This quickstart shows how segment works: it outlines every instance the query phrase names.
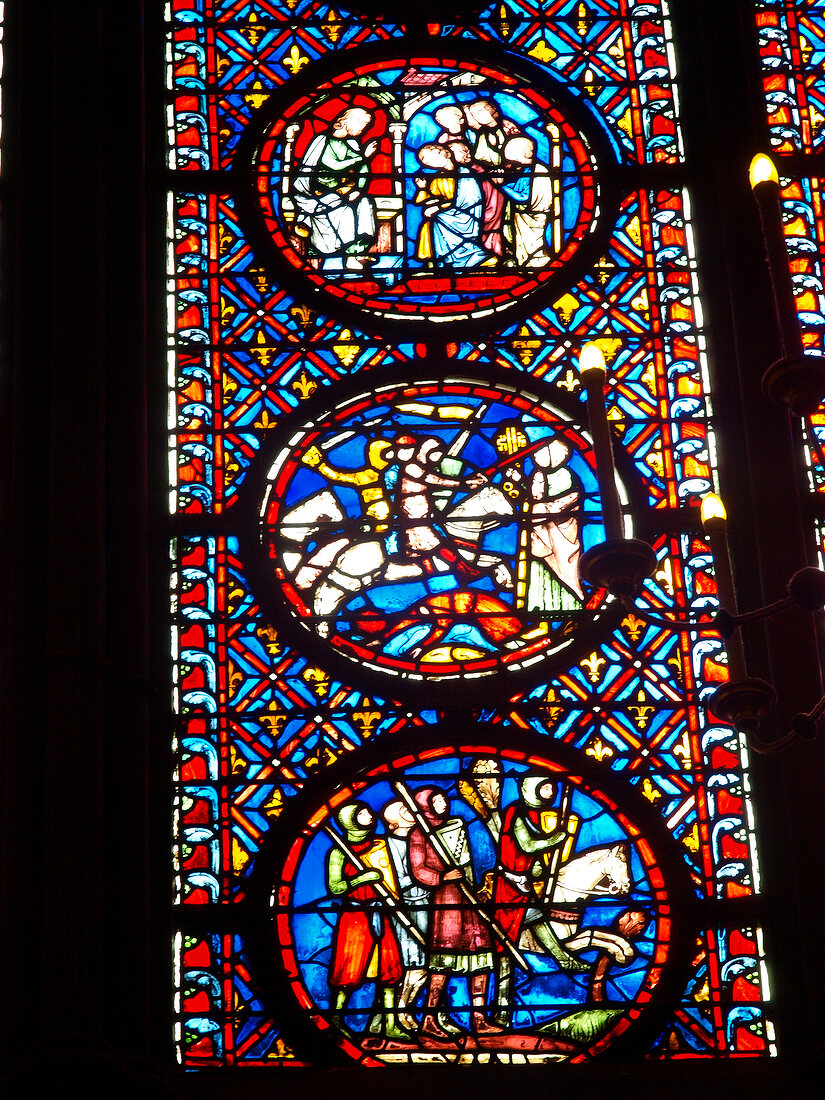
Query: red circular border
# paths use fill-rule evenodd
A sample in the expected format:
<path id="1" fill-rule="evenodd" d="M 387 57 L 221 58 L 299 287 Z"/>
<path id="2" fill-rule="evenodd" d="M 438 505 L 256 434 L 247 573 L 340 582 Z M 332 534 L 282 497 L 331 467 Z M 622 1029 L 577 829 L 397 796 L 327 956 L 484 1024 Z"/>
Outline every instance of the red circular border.
<path id="1" fill-rule="evenodd" d="M 595 227 L 598 208 L 595 162 L 583 134 L 572 126 L 557 107 L 535 90 L 516 79 L 488 66 L 446 58 L 413 57 L 398 60 L 404 64 L 453 66 L 460 71 L 478 72 L 512 89 L 559 125 L 568 146 L 577 163 L 582 186 L 582 205 L 577 222 L 568 235 L 565 248 L 540 274 L 527 278 L 503 275 L 502 280 L 512 280 L 498 292 L 487 297 L 472 298 L 467 304 L 436 304 L 370 297 L 347 290 L 345 286 L 319 276 L 297 253 L 282 230 L 280 220 L 270 200 L 272 165 L 281 134 L 295 117 L 327 91 L 334 94 L 341 80 L 351 78 L 355 73 L 349 71 L 320 85 L 316 90 L 297 99 L 270 128 L 261 147 L 257 168 L 256 191 L 267 229 L 284 259 L 305 276 L 315 287 L 356 308 L 378 314 L 389 321 L 425 317 L 439 321 L 462 321 L 473 315 L 494 312 L 538 288 L 570 261 L 589 232 Z M 367 73 L 392 67 L 392 60 L 360 66 L 357 73 Z M 460 292 L 462 277 L 454 274 L 444 279 L 445 289 Z M 418 276 L 412 275 L 400 285 L 407 288 Z"/>
<path id="2" fill-rule="evenodd" d="M 283 963 L 293 992 L 300 1005 L 309 1012 L 313 1023 L 322 1031 L 333 1027 L 320 1013 L 300 978 L 300 968 L 292 938 L 289 907 L 291 891 L 303 852 L 317 834 L 318 829 L 336 808 L 356 796 L 373 782 L 385 780 L 388 773 L 444 757 L 477 754 L 495 756 L 544 769 L 551 773 L 563 773 L 566 780 L 602 804 L 624 828 L 644 867 L 656 906 L 656 930 L 655 951 L 642 986 L 634 1002 L 610 1031 L 585 1050 L 566 1060 L 571 1064 L 583 1063 L 603 1051 L 643 1013 L 645 1004 L 651 999 L 667 960 L 671 913 L 669 900 L 663 876 L 649 844 L 611 798 L 580 777 L 540 755 L 486 744 L 459 744 L 403 755 L 388 763 L 371 768 L 365 776 L 338 790 L 312 817 L 288 851 L 273 904 L 275 925 Z M 386 1067 L 386 1063 L 371 1057 L 340 1032 L 337 1041 L 342 1050 L 365 1067 Z"/>

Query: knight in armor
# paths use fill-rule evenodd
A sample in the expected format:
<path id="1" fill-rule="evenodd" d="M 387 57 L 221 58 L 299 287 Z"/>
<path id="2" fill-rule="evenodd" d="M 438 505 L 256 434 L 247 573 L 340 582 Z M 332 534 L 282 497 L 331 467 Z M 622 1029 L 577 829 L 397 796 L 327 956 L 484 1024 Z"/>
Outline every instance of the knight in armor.
<path id="1" fill-rule="evenodd" d="M 548 831 L 546 825 L 556 794 L 556 784 L 545 776 L 529 776 L 521 779 L 519 799 L 507 808 L 502 825 L 499 858 L 493 894 L 496 919 L 512 943 L 519 945 L 523 937 L 553 957 L 562 970 L 584 973 L 589 968 L 566 949 L 552 930 L 539 904 L 539 898 L 546 890 L 550 867 L 542 858 L 562 847 L 567 837 L 566 830 L 557 826 Z M 511 1021 L 512 971 L 509 956 L 500 948 L 497 963 L 497 1021 L 506 1025 Z"/>

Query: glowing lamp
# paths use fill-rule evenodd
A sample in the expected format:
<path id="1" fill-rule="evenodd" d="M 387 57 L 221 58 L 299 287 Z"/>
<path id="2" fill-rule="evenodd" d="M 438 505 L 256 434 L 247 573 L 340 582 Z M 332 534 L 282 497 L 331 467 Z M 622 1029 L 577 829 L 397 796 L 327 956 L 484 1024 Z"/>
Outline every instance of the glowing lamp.
<path id="1" fill-rule="evenodd" d="M 707 528 L 709 522 L 719 521 L 725 522 L 727 518 L 726 510 L 720 497 L 714 493 L 708 493 L 702 499 L 700 511 L 701 520 L 703 528 Z"/>
<path id="2" fill-rule="evenodd" d="M 755 189 L 760 183 L 771 182 L 778 185 L 779 179 L 777 170 L 772 160 L 766 154 L 757 154 L 752 160 L 749 169 L 749 179 L 751 188 Z"/>
<path id="3" fill-rule="evenodd" d="M 599 372 L 603 375 L 606 374 L 606 366 L 603 354 L 598 345 L 594 342 L 588 342 L 582 347 L 579 358 L 579 363 L 580 371 L 583 375 L 590 372 Z"/>

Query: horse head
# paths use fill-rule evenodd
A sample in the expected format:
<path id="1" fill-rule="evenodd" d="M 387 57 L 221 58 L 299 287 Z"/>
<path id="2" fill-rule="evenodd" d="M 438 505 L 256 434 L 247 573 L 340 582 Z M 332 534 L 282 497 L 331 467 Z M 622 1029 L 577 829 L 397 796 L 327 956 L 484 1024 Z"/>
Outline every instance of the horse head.
<path id="1" fill-rule="evenodd" d="M 626 895 L 630 892 L 631 886 L 628 863 L 627 845 L 620 843 L 613 846 L 592 849 L 571 860 L 560 869 L 557 882 L 556 900 L 575 900 L 594 894 Z"/>
<path id="2" fill-rule="evenodd" d="M 613 847 L 605 850 L 603 866 L 604 876 L 607 881 L 607 889 L 610 894 L 621 895 L 629 893 L 630 889 L 630 879 L 628 865 L 628 855 L 626 845 L 618 844 Z"/>

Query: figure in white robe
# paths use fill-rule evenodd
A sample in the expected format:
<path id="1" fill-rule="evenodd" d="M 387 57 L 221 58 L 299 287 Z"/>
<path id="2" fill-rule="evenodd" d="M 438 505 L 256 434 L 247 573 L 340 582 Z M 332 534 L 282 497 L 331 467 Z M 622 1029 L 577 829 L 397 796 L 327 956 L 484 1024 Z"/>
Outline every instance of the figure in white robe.
<path id="1" fill-rule="evenodd" d="M 565 464 L 570 450 L 563 441 L 557 439 L 535 451 L 533 457 L 536 467 L 529 481 L 531 527 L 530 532 L 530 566 L 528 586 L 528 608 L 543 610 L 573 610 L 580 607 L 584 599 L 578 575 L 578 566 L 581 550 L 579 523 L 581 504 L 581 492 L 576 478 Z"/>
<path id="2" fill-rule="evenodd" d="M 374 201 L 365 191 L 369 177 L 369 160 L 378 148 L 374 140 L 363 147 L 358 139 L 371 123 L 373 116 L 369 111 L 359 108 L 349 108 L 334 121 L 331 133 L 318 134 L 310 143 L 301 161 L 293 182 L 293 196 L 298 215 L 295 230 L 298 236 L 308 236 L 311 247 L 319 257 L 339 256 L 352 262 L 346 266 L 363 266 L 364 254 L 375 243 L 377 236 L 376 210 Z"/>
<path id="3" fill-rule="evenodd" d="M 519 266 L 534 267 L 545 267 L 550 258 L 546 240 L 547 224 L 553 209 L 554 197 L 554 185 L 546 166 L 535 162 L 535 143 L 527 137 L 519 136 L 510 139 L 504 147 L 504 154 L 508 163 L 517 172 L 505 184 L 503 190 L 511 202 L 512 216 L 508 226 L 508 236 L 511 240 L 516 261 Z"/>

